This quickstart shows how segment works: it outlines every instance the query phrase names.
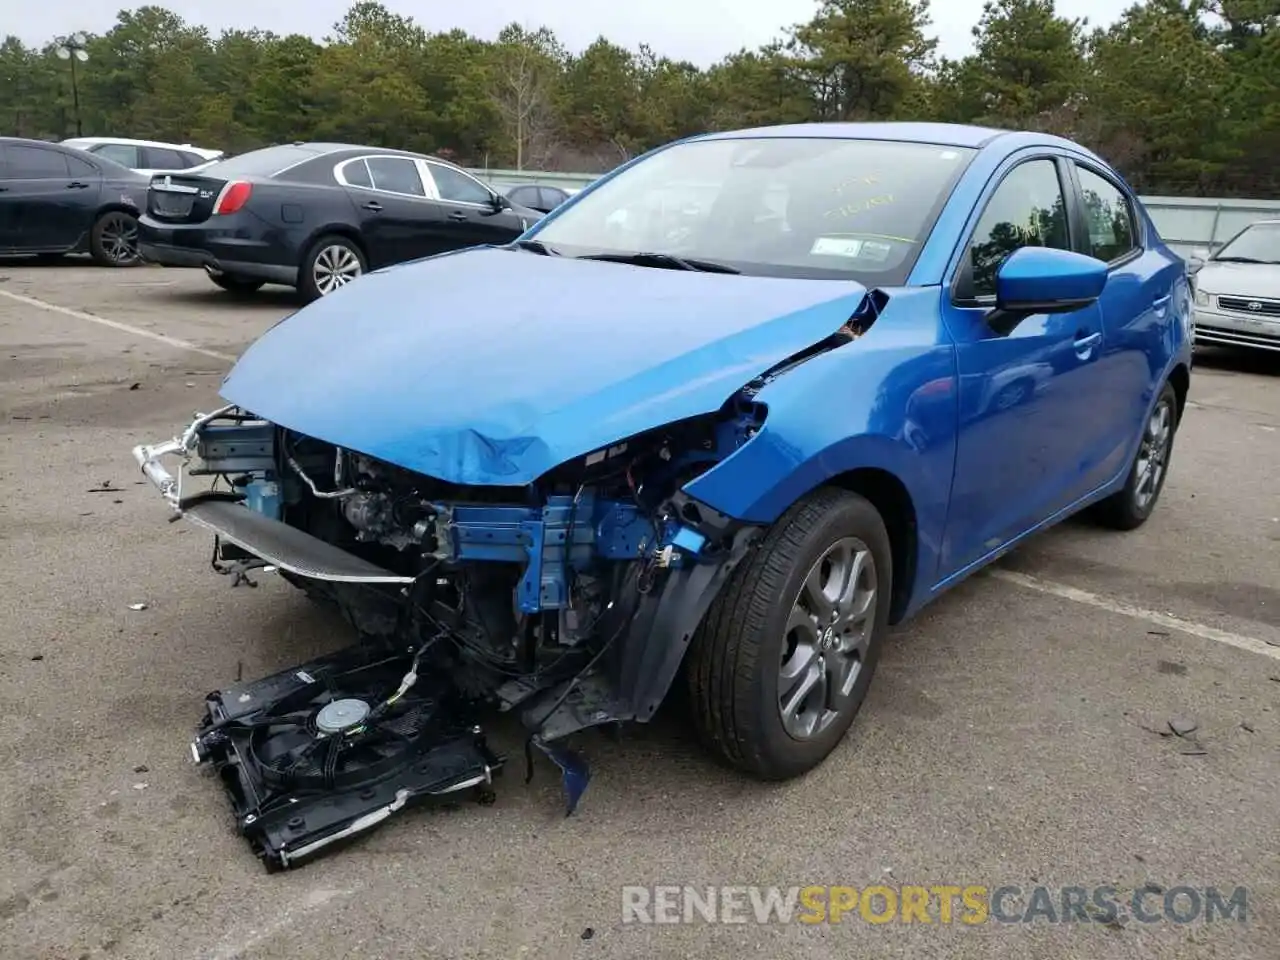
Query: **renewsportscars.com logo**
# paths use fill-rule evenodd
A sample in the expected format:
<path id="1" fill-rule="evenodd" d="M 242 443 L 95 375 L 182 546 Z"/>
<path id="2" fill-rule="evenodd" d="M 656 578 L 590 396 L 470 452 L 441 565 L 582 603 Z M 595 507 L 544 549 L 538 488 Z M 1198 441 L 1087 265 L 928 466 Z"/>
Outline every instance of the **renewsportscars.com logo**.
<path id="1" fill-rule="evenodd" d="M 963 885 L 942 884 L 856 887 L 843 885 L 771 886 L 627 886 L 622 888 L 622 923 L 648 924 L 715 923 L 733 924 L 758 923 L 837 924 L 843 922 L 985 925 L 991 923 L 1014 924 L 1100 923 L 1110 925 L 1231 921 L 1246 923 L 1247 889 L 1238 885 L 1227 894 L 1215 887 L 1148 885 L 1127 891 L 1113 885 L 1046 887 Z"/>

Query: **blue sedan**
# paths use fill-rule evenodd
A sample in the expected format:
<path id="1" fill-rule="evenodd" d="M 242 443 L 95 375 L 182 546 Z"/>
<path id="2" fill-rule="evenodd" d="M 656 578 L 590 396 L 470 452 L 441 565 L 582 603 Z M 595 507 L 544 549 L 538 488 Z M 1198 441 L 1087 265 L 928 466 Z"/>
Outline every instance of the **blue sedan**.
<path id="1" fill-rule="evenodd" d="M 1182 261 L 1164 245 L 1138 198 L 1112 166 L 1080 145 L 1051 136 L 943 124 L 804 124 L 706 135 L 656 149 L 601 178 L 508 245 L 465 250 L 373 272 L 281 322 L 248 349 L 221 386 L 227 406 L 194 422 L 176 441 L 133 451 L 177 512 L 218 534 L 225 563 L 268 564 L 311 595 L 334 602 L 366 637 L 414 656 L 405 676 L 440 675 L 491 707 L 516 710 L 544 752 L 583 727 L 649 720 L 676 683 L 687 688 L 694 726 L 712 752 L 754 778 L 788 779 L 815 767 L 839 744 L 863 702 L 889 628 L 1030 536 L 1086 508 L 1112 528 L 1135 529 L 1150 517 L 1163 487 L 1189 387 L 1191 298 Z M 172 453 L 204 473 L 228 475 L 232 493 L 186 496 L 161 461 Z M 346 716 L 384 716 L 364 688 Z"/>

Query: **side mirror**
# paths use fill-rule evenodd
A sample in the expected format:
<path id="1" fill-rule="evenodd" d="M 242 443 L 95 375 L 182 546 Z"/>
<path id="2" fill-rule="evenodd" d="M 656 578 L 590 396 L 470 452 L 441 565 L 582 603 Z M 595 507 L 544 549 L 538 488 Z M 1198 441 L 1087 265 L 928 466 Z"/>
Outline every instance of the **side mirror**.
<path id="1" fill-rule="evenodd" d="M 1201 257 L 1197 255 L 1193 255 L 1186 259 L 1186 272 L 1189 277 L 1197 274 L 1205 265 L 1206 261 Z"/>
<path id="2" fill-rule="evenodd" d="M 1039 313 L 1067 313 L 1089 306 L 1101 296 L 1107 282 L 1108 270 L 1106 263 L 1092 257 L 1070 251 L 1044 247 L 1021 247 L 1006 258 L 996 274 L 996 311 L 987 319 L 990 326 L 1003 335 L 1008 334 L 1026 317 Z"/>
<path id="3" fill-rule="evenodd" d="M 494 212 L 497 213 L 512 208 L 511 200 L 500 194 L 494 192 L 491 196 L 491 206 Z"/>

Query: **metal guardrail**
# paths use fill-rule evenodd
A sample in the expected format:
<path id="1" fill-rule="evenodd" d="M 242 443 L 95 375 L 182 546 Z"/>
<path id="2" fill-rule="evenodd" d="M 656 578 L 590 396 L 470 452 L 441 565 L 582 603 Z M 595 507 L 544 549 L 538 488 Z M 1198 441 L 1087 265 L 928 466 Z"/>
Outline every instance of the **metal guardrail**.
<path id="1" fill-rule="evenodd" d="M 1170 197 L 1152 195 L 1141 198 L 1165 242 L 1181 255 L 1203 254 L 1214 250 L 1250 223 L 1260 219 L 1280 218 L 1280 200 Z M 499 184 L 542 183 L 572 188 L 585 187 L 604 174 L 594 174 L 495 169 L 472 169 L 472 173 L 482 179 Z"/>

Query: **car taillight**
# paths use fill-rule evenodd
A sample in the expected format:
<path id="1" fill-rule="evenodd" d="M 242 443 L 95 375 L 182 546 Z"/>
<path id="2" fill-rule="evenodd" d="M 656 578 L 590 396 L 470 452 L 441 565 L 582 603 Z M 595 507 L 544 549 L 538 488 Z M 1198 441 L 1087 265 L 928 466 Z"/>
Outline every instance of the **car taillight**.
<path id="1" fill-rule="evenodd" d="M 250 197 L 252 192 L 252 183 L 236 181 L 227 184 L 221 191 L 215 203 L 212 213 L 216 215 L 223 215 L 235 213 L 243 207 Z"/>

